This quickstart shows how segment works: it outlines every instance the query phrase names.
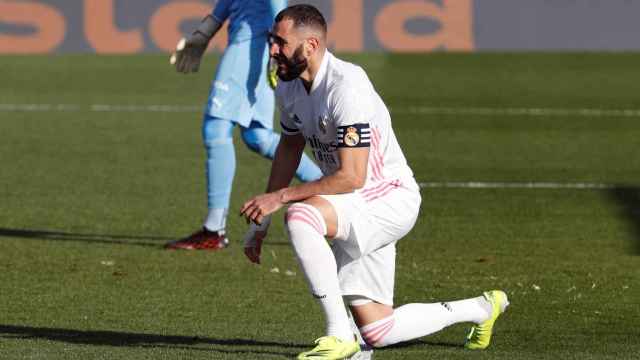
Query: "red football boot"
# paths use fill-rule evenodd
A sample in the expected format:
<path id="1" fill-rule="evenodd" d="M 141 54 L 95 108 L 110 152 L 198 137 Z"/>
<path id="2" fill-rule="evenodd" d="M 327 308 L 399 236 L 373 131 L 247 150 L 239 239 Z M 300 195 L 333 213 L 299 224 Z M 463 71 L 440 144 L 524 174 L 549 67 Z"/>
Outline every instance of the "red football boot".
<path id="1" fill-rule="evenodd" d="M 173 241 L 165 244 L 164 248 L 170 250 L 206 250 L 215 251 L 223 249 L 228 246 L 229 242 L 224 233 L 220 233 L 217 231 L 213 232 L 204 228 L 199 231 L 185 238 Z"/>

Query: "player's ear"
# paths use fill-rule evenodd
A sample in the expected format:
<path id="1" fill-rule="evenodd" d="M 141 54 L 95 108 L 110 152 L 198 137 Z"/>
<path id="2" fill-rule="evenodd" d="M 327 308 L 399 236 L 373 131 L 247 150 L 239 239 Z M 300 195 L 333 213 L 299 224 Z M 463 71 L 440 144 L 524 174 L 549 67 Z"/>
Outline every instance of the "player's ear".
<path id="1" fill-rule="evenodd" d="M 310 55 L 314 53 L 320 46 L 319 40 L 315 37 L 311 37 L 306 40 L 305 44 L 306 52 L 307 50 L 307 55 Z"/>

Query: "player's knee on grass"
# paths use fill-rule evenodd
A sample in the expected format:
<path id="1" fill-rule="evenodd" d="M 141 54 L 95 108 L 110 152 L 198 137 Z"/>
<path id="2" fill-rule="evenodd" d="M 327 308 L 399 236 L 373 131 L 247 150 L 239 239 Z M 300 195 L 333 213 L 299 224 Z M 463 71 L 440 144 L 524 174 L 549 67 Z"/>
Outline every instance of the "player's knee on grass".
<path id="1" fill-rule="evenodd" d="M 234 123 L 228 120 L 212 117 L 205 115 L 202 128 L 202 134 L 205 147 L 210 148 L 222 145 L 225 145 L 233 143 L 233 133 Z"/>
<path id="2" fill-rule="evenodd" d="M 243 128 L 241 132 L 242 138 L 249 149 L 265 157 L 273 158 L 277 145 L 281 137 L 272 130 L 261 127 L 255 127 L 253 126 L 248 128 Z"/>

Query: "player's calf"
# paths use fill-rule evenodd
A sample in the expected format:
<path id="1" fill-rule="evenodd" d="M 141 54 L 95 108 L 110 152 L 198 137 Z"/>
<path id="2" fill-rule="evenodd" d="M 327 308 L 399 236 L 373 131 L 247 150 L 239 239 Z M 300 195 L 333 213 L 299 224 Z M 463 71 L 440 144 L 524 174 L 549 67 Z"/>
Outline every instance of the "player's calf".
<path id="1" fill-rule="evenodd" d="M 499 315 L 504 312 L 509 303 L 506 296 L 502 291 L 495 290 L 486 292 L 480 297 L 448 302 L 432 303 L 417 303 L 404 305 L 394 310 L 392 314 L 381 318 L 377 316 L 375 321 L 367 322 L 358 329 L 366 343 L 376 348 L 383 347 L 419 338 L 439 331 L 446 327 L 456 323 L 465 323 L 470 322 L 476 324 L 472 329 L 464 346 L 469 349 L 485 349 L 490 342 L 494 324 Z M 357 308 L 354 313 L 358 313 Z"/>

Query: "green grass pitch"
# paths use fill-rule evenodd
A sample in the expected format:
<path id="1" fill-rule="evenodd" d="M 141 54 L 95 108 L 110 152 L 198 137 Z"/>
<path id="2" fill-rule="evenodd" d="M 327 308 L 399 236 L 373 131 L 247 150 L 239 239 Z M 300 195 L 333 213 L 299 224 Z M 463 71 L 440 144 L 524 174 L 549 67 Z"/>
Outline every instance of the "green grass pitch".
<path id="1" fill-rule="evenodd" d="M 280 221 L 275 221 L 265 247 L 262 266 L 252 266 L 243 256 L 240 242 L 246 224 L 236 214 L 241 203 L 264 188 L 270 164 L 249 151 L 236 139 L 238 164 L 228 231 L 233 245 L 222 253 L 164 251 L 161 244 L 197 229 L 205 213 L 204 155 L 200 134 L 200 106 L 204 104 L 217 57 L 209 56 L 199 75 L 183 76 L 171 70 L 166 56 L 62 56 L 40 57 L 0 56 L 0 359 L 287 359 L 302 351 L 323 332 L 324 323 L 292 255 Z M 412 232 L 398 244 L 396 304 L 449 300 L 479 295 L 484 290 L 499 288 L 508 292 L 512 305 L 499 323 L 490 349 L 475 353 L 460 348 L 468 326 L 453 326 L 440 333 L 401 346 L 376 351 L 376 359 L 639 359 L 640 349 L 640 119 L 619 110 L 638 109 L 640 55 L 607 53 L 543 54 L 434 54 L 418 55 L 353 54 L 344 57 L 363 66 L 392 111 L 395 131 L 419 182 L 605 183 L 615 185 L 606 189 L 424 188 L 420 219 Z M 100 110 L 92 105 L 138 106 L 138 111 Z M 170 105 L 179 111 L 150 112 L 149 105 Z M 512 109 L 561 109 L 567 113 L 516 111 Z M 22 104 L 42 104 L 28 110 Z M 604 109 L 581 113 L 579 109 Z"/>

